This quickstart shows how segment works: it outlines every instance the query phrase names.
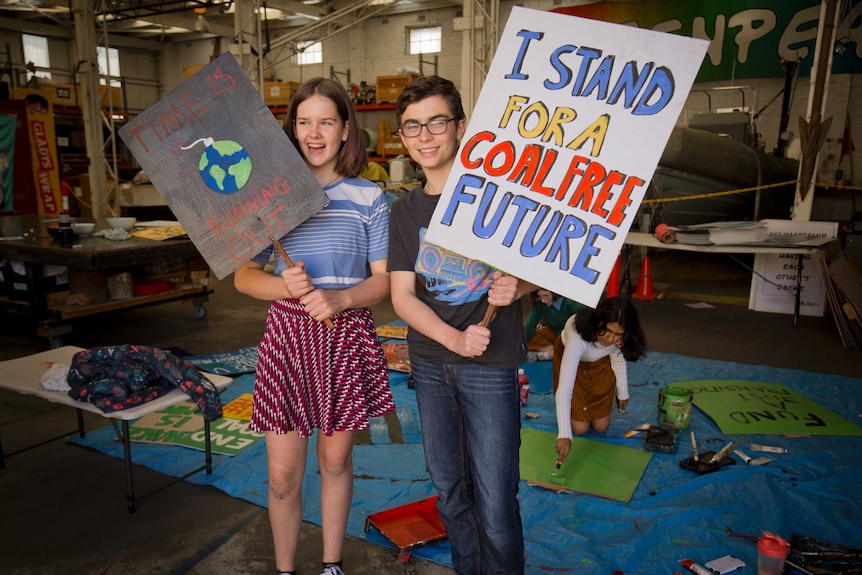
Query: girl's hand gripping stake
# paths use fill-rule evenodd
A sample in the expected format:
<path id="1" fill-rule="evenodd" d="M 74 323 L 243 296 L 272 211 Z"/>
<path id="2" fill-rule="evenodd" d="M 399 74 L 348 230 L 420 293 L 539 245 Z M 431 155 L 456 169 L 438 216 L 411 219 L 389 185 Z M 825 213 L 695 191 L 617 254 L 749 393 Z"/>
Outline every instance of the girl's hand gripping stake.
<path id="1" fill-rule="evenodd" d="M 270 236 L 270 240 L 272 241 L 274 246 L 277 250 L 280 256 L 284 261 L 288 267 L 294 267 L 294 264 L 280 243 Z M 333 329 L 334 325 L 331 319 L 327 317 L 324 321 L 328 328 Z"/>

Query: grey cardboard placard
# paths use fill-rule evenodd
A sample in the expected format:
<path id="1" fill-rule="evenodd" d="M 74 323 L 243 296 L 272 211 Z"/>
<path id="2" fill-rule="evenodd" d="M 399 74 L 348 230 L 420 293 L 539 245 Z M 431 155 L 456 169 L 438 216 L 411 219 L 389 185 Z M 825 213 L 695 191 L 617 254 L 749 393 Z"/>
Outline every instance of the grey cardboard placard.
<path id="1" fill-rule="evenodd" d="M 221 279 L 268 246 L 324 207 L 328 199 L 303 159 L 231 54 L 224 53 L 124 126 L 119 134 L 168 205 L 216 276 Z"/>

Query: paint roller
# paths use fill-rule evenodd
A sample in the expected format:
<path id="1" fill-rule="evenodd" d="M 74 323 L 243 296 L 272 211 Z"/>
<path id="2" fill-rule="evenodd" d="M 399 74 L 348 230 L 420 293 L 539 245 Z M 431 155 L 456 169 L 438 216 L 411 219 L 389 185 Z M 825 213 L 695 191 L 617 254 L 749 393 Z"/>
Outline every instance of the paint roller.
<path id="1" fill-rule="evenodd" d="M 561 462 L 557 461 L 555 471 L 548 476 L 548 482 L 552 484 L 559 485 L 565 485 L 566 481 L 565 476 L 561 475 L 560 472 Z"/>

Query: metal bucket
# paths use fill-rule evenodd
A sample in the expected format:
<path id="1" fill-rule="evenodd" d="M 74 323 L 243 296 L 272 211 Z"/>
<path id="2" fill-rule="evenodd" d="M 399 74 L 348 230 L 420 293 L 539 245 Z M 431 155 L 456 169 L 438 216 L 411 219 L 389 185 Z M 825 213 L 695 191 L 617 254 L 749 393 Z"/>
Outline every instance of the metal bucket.
<path id="1" fill-rule="evenodd" d="M 690 421 L 693 393 L 689 390 L 672 387 L 666 387 L 659 391 L 658 398 L 658 416 L 657 420 L 660 426 L 676 429 L 685 429 L 689 427 Z"/>

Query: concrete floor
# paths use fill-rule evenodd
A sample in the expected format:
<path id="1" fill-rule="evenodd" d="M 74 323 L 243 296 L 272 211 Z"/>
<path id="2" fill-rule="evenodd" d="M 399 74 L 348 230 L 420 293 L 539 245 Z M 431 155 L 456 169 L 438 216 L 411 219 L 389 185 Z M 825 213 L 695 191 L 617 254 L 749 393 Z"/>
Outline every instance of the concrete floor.
<path id="1" fill-rule="evenodd" d="M 135 514 L 126 512 L 123 461 L 62 441 L 54 441 L 6 459 L 6 469 L 0 469 L 0 573 L 11 575 L 216 574 L 273 574 L 273 551 L 266 509 L 227 495 L 214 488 L 179 482 L 142 500 Z M 795 329 L 789 315 L 754 312 L 746 308 L 750 272 L 724 255 L 666 253 L 651 255 L 655 289 L 666 294 L 662 300 L 636 303 L 647 334 L 649 350 L 697 357 L 804 370 L 862 378 L 862 353 L 843 349 L 832 317 L 802 317 Z M 194 306 L 177 303 L 92 317 L 75 323 L 73 333 L 63 337 L 63 343 L 83 347 L 124 343 L 181 348 L 195 354 L 227 352 L 259 342 L 267 305 L 235 292 L 231 278 L 216 284 L 203 319 L 196 318 Z M 5 452 L 9 453 L 75 428 L 74 410 L 0 389 L 0 431 Z M 348 574 L 452 574 L 453 570 L 413 558 L 407 565 L 397 562 L 393 551 L 351 538 L 345 548 L 344 562 Z M 0 316 L 0 361 L 46 350 L 48 342 L 34 335 L 28 322 L 13 316 Z M 305 523 L 298 568 L 304 575 L 320 573 L 320 529 Z M 136 465 L 134 474 L 137 494 L 147 494 L 169 484 L 173 479 Z M 376 320 L 382 324 L 396 318 L 388 302 L 375 307 Z M 86 418 L 88 430 L 107 424 L 105 419 L 90 414 Z M 691 309 L 685 303 L 712 302 L 713 309 Z"/>

